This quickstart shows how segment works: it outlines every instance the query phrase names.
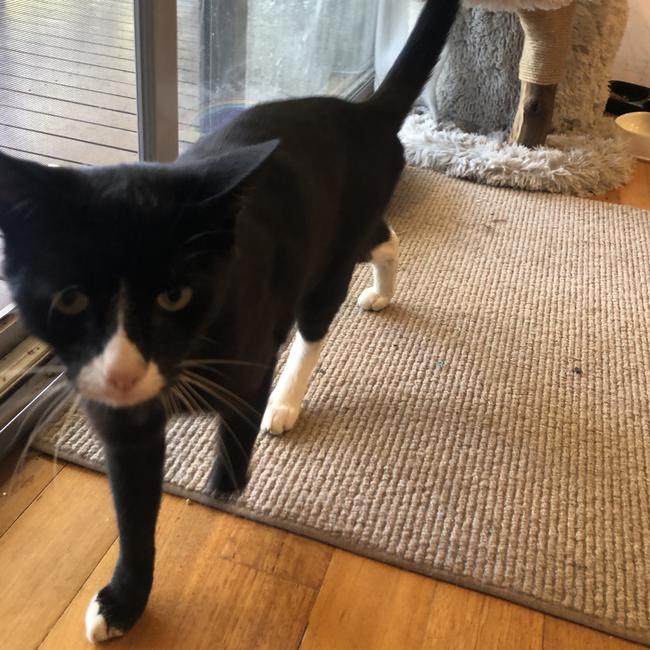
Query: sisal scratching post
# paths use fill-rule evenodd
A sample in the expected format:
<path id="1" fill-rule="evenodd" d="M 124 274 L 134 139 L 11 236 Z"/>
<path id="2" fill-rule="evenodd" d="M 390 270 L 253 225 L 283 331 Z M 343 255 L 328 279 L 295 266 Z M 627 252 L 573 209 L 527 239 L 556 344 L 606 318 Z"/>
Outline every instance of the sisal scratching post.
<path id="1" fill-rule="evenodd" d="M 554 10 L 517 10 L 524 34 L 524 45 L 519 67 L 519 76 L 521 83 L 519 102 L 511 133 L 511 141 L 530 147 L 544 144 L 551 129 L 556 90 L 563 77 L 572 42 L 572 31 L 576 5 L 575 0 L 565 6 Z"/>

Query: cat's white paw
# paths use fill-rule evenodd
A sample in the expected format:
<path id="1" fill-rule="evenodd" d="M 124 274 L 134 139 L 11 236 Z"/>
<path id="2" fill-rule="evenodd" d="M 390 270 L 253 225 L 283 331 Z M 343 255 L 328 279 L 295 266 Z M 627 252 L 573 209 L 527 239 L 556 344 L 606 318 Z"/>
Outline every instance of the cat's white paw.
<path id="1" fill-rule="evenodd" d="M 358 305 L 365 310 L 372 311 L 379 311 L 385 308 L 390 302 L 390 297 L 381 294 L 376 291 L 374 287 L 368 287 L 359 296 L 358 301 Z"/>
<path id="2" fill-rule="evenodd" d="M 298 418 L 300 411 L 300 405 L 294 405 L 290 403 L 274 402 L 269 402 L 265 411 L 262 421 L 262 431 L 276 435 L 280 435 L 293 428 Z"/>
<path id="3" fill-rule="evenodd" d="M 100 612 L 100 607 L 96 594 L 91 601 L 86 611 L 85 619 L 86 637 L 92 643 L 97 643 L 121 636 L 123 635 L 123 631 L 116 628 L 109 627 L 104 617 Z"/>

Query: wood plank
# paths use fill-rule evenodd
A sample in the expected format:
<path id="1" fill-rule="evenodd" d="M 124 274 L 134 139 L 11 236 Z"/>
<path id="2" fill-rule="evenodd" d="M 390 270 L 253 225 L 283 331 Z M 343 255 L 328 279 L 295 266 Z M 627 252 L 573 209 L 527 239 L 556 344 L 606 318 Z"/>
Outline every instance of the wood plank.
<path id="1" fill-rule="evenodd" d="M 110 495 L 106 480 L 96 474 L 76 468 L 65 467 L 0 539 L 0 574 L 3 578 L 0 593 L 0 626 L 3 646 L 7 648 L 32 648 L 39 644 L 117 537 L 112 515 Z"/>
<path id="2" fill-rule="evenodd" d="M 0 72 L 27 78 L 59 83 L 71 87 L 135 98 L 136 94 L 136 80 L 135 73 L 62 60 L 48 59 L 40 55 L 26 54 L 9 50 L 4 50 L 4 55 L 0 63 Z M 183 96 L 185 100 L 198 98 L 198 82 L 196 78 L 183 75 L 186 79 L 180 81 L 178 85 L 179 95 Z"/>
<path id="3" fill-rule="evenodd" d="M 108 45 L 126 51 L 133 51 L 133 33 L 132 29 L 113 30 L 109 31 L 101 25 L 93 25 L 91 21 L 86 24 L 80 23 L 73 23 L 68 20 L 64 21 L 51 17 L 37 17 L 11 16 L 8 21 L 5 17 L 4 25 L 5 29 L 27 32 L 37 31 L 37 33 L 44 33 L 82 41 L 82 42 Z"/>
<path id="4" fill-rule="evenodd" d="M 111 147 L 92 144 L 77 140 L 55 136 L 36 131 L 31 131 L 7 126 L 3 126 L 0 130 L 0 147 L 9 147 L 26 151 L 31 151 L 41 155 L 50 156 L 82 164 L 111 164 L 136 161 L 137 157 L 134 152 Z"/>
<path id="5" fill-rule="evenodd" d="M 134 28 L 133 12 L 128 13 L 113 11 L 113 5 L 103 11 L 91 10 L 86 4 L 68 5 L 56 2 L 56 15 L 52 15 L 52 4 L 46 5 L 32 0 L 28 3 L 22 2 L 11 12 L 11 20 L 16 19 L 56 25 L 63 25 L 69 28 L 81 28 L 85 25 L 92 24 L 95 32 L 100 34 L 109 33 L 120 38 L 132 39 Z M 192 40 L 191 35 L 187 33 L 187 29 L 198 22 L 198 19 L 191 22 L 187 19 L 180 24 L 178 37 L 188 43 Z M 198 12 L 198 4 L 190 13 Z M 182 17 L 184 12 L 178 12 Z"/>
<path id="6" fill-rule="evenodd" d="M 28 111 L 38 114 L 46 114 L 114 128 L 137 133 L 137 119 L 135 113 L 120 111 L 63 99 L 56 99 L 0 87 L 0 106 L 6 106 Z M 181 130 L 198 133 L 195 123 L 197 114 L 197 107 L 190 109 L 179 108 L 179 123 Z M 89 99 L 88 94 L 80 96 L 80 92 L 75 92 L 72 96 L 78 99 Z M 55 91 L 60 89 L 47 87 L 43 87 L 43 92 Z M 135 102 L 133 108 L 135 112 Z"/>
<path id="7" fill-rule="evenodd" d="M 10 38 L 14 38 L 21 41 L 30 42 L 36 46 L 45 45 L 89 53 L 93 53 L 123 61 L 134 61 L 133 48 L 126 49 L 102 44 L 79 40 L 64 36 L 49 34 L 44 30 L 36 28 L 29 30 L 20 29 L 15 26 L 10 28 L 0 21 L 0 42 L 4 42 Z"/>
<path id="8" fill-rule="evenodd" d="M 495 598 L 481 594 L 482 607 L 478 630 L 479 646 L 488 650 L 496 650 L 502 648 L 515 648 L 519 650 L 542 650 L 544 618 L 543 614 L 501 599 Z M 445 584 L 445 589 L 438 590 L 436 599 L 439 604 L 445 592 L 454 591 L 455 598 L 459 598 L 464 602 L 458 602 L 459 609 L 464 607 L 463 603 L 467 600 L 467 590 L 451 585 Z"/>
<path id="9" fill-rule="evenodd" d="M 91 66 L 95 66 L 128 72 L 135 73 L 135 64 L 134 59 L 124 59 L 93 52 L 86 52 L 64 47 L 45 44 L 40 44 L 35 48 L 35 43 L 12 36 L 4 39 L 0 46 L 0 50 L 8 50 L 18 53 L 33 55 L 36 51 L 40 57 L 57 61 L 76 62 Z"/>
<path id="10" fill-rule="evenodd" d="M 439 649 L 460 650 L 464 648 L 483 648 L 480 629 L 483 618 L 483 610 L 487 597 L 476 592 L 456 587 L 440 581 L 437 586 L 436 594 L 432 606 L 433 613 L 430 619 L 426 624 L 425 636 L 428 647 Z M 538 638 L 541 642 L 541 633 Z"/>
<path id="11" fill-rule="evenodd" d="M 137 119 L 135 114 L 112 110 L 95 106 L 91 106 L 62 99 L 58 99 L 0 88 L 0 106 L 31 112 L 36 116 L 43 114 L 122 130 L 137 133 Z M 0 111 L 0 117 L 3 111 Z"/>
<path id="12" fill-rule="evenodd" d="M 606 194 L 594 199 L 617 204 L 625 204 L 644 209 L 650 209 L 650 163 L 637 160 L 635 169 L 632 177 L 629 183 L 620 188 L 613 190 Z"/>
<path id="13" fill-rule="evenodd" d="M 77 14 L 82 13 L 89 16 L 99 15 L 110 16 L 116 16 L 133 19 L 133 3 L 124 3 L 117 0 L 111 0 L 107 3 L 106 0 L 85 0 L 82 5 L 74 0 L 55 0 L 57 9 L 64 15 L 68 12 L 72 12 Z M 39 8 L 41 12 L 44 9 L 51 9 L 52 5 L 52 0 L 29 0 L 29 8 Z M 22 8 L 25 4 L 24 0 L 6 0 L 9 5 Z"/>
<path id="14" fill-rule="evenodd" d="M 136 98 L 136 89 L 134 84 L 110 81 L 79 75 L 72 73 L 46 69 L 41 67 L 21 64 L 11 61 L 0 61 L 0 78 L 14 78 L 14 88 L 21 90 L 24 86 L 28 89 L 39 87 L 44 83 L 60 86 L 71 92 L 95 92 L 99 98 L 100 105 L 106 102 L 129 102 L 132 106 Z M 198 100 L 198 85 L 184 82 L 178 84 L 179 98 L 179 105 L 189 108 L 195 105 Z"/>
<path id="15" fill-rule="evenodd" d="M 74 36 L 83 36 L 83 33 L 72 35 L 53 34 L 35 24 L 30 30 L 15 24 L 9 28 L 0 20 L 0 42 L 7 42 L 10 38 L 17 42 L 32 44 L 32 50 L 42 46 L 47 46 L 77 52 L 100 55 L 124 63 L 132 63 L 134 59 L 134 49 L 133 44 L 126 48 L 104 43 L 77 38 Z M 196 38 L 192 38 L 188 44 L 180 43 L 178 55 L 179 65 L 183 68 L 190 69 L 196 69 L 198 65 L 198 55 Z"/>
<path id="16" fill-rule="evenodd" d="M 324 650 L 332 648 L 344 648 L 352 650 L 391 650 L 395 648 L 451 650 L 513 648 L 520 650 L 542 650 L 543 615 L 511 603 L 466 590 L 340 551 L 336 551 L 311 615 L 301 650 Z"/>
<path id="17" fill-rule="evenodd" d="M 134 39 L 132 27 L 126 25 L 121 27 L 117 26 L 110 32 L 101 25 L 94 25 L 91 21 L 87 22 L 82 20 L 77 21 L 69 20 L 63 21 L 48 17 L 29 17 L 20 16 L 12 18 L 4 23 L 5 28 L 14 31 L 30 33 L 34 31 L 40 34 L 59 37 L 88 44 L 96 44 L 108 46 L 126 52 L 132 52 L 134 48 Z M 177 50 L 185 54 L 192 54 L 193 42 L 191 38 L 185 39 L 179 36 Z"/>
<path id="18" fill-rule="evenodd" d="M 29 39 L 30 33 L 40 37 L 56 38 L 69 43 L 80 44 L 87 48 L 98 46 L 108 49 L 116 56 L 122 56 L 130 59 L 133 55 L 133 43 L 125 39 L 119 40 L 106 35 L 90 34 L 81 29 L 73 30 L 40 23 L 30 23 L 13 19 L 10 24 L 6 22 L 0 23 L 0 41 L 5 35 L 16 34 Z"/>
<path id="19" fill-rule="evenodd" d="M 46 66 L 51 68 L 55 67 L 52 62 L 63 61 L 69 63 L 80 63 L 91 67 L 106 68 L 135 74 L 135 67 L 134 56 L 128 59 L 115 57 L 94 52 L 87 52 L 64 47 L 39 43 L 38 45 L 32 41 L 20 39 L 12 36 L 5 39 L 0 46 L 0 50 L 5 50 L 28 55 L 32 55 L 37 52 L 39 58 L 44 59 Z M 196 83 L 198 79 L 199 65 L 198 53 L 195 58 L 179 61 L 179 76 L 182 82 Z"/>
<path id="20" fill-rule="evenodd" d="M 135 87 L 136 80 L 135 71 L 127 71 L 116 68 L 85 63 L 79 60 L 70 61 L 60 58 L 51 58 L 43 55 L 43 53 L 39 48 L 38 53 L 21 50 L 16 50 L 5 43 L 0 49 L 2 53 L 2 68 L 6 71 L 12 71 L 13 65 L 22 66 L 28 66 L 60 73 L 115 82 L 128 87 Z"/>
<path id="21" fill-rule="evenodd" d="M 291 556 L 297 559 L 305 567 L 313 556 L 317 564 L 322 563 L 322 553 L 309 542 L 303 549 L 279 547 L 274 536 L 235 534 L 245 556 L 258 558 L 260 565 L 242 563 L 235 558 L 224 559 L 222 549 L 242 520 L 166 495 L 163 499 L 157 534 L 158 546 L 154 588 L 148 608 L 139 623 L 124 638 L 110 643 L 116 650 L 126 648 L 155 648 L 159 650 L 185 648 L 222 648 L 247 650 L 258 649 L 290 650 L 298 647 L 316 592 L 303 584 L 310 579 L 297 572 L 298 582 L 280 576 L 268 562 L 268 555 L 276 556 L 280 566 L 288 566 Z M 85 609 L 91 597 L 110 575 L 116 555 L 116 548 L 112 548 L 44 641 L 41 650 L 71 650 L 86 648 L 82 625 Z"/>
<path id="22" fill-rule="evenodd" d="M 87 77 L 70 72 L 51 70 L 38 66 L 24 64 L 10 58 L 3 58 L 0 62 L 0 74 L 13 76 L 22 79 L 57 84 L 73 89 L 79 89 L 95 92 L 102 95 L 111 95 L 136 100 L 135 83 L 127 83 L 97 79 L 92 77 Z"/>
<path id="23" fill-rule="evenodd" d="M 437 585 L 434 581 L 376 562 L 337 550 L 334 554 L 323 584 L 315 603 L 301 646 L 301 650 L 330 650 L 336 648 L 351 650 L 394 650 L 398 648 L 417 650 L 423 648 L 423 629 L 426 625 Z"/>
<path id="24" fill-rule="evenodd" d="M 3 107 L 0 111 L 0 128 L 5 127 L 23 128 L 47 134 L 65 137 L 69 137 L 89 143 L 127 150 L 137 154 L 138 146 L 137 133 L 130 131 L 93 124 L 41 113 L 36 113 L 8 107 Z"/>
<path id="25" fill-rule="evenodd" d="M 641 161 L 637 161 L 637 166 L 631 181 L 619 190 L 619 201 L 624 204 L 634 205 L 636 207 L 650 210 L 650 163 Z"/>
<path id="26" fill-rule="evenodd" d="M 132 114 L 61 100 L 8 90 L 0 88 L 0 121 L 2 117 L 4 107 L 20 109 L 33 115 L 32 127 L 43 116 L 55 116 L 72 120 L 70 128 L 75 129 L 74 122 L 81 122 L 91 125 L 98 125 L 102 131 L 101 127 L 111 127 L 110 131 L 117 129 L 137 135 L 137 117 Z M 181 140 L 195 141 L 200 135 L 198 129 L 193 123 L 197 114 L 196 110 L 180 109 L 179 114 L 179 136 Z M 126 148 L 133 148 L 129 144 Z"/>
<path id="27" fill-rule="evenodd" d="M 235 517 L 226 517 L 222 523 L 225 541 L 219 552 L 220 559 L 232 562 L 318 590 L 322 584 L 334 552 L 333 548 L 324 544 L 268 526 L 263 526 L 247 520 Z M 254 538 L 256 543 L 250 543 Z"/>
<path id="28" fill-rule="evenodd" d="M 645 646 L 630 642 L 560 619 L 545 615 L 543 639 L 543 650 L 575 650 L 579 649 L 598 650 L 639 650 Z"/>
<path id="29" fill-rule="evenodd" d="M 0 537 L 4 534 L 62 469 L 65 465 L 60 463 L 55 467 L 51 461 L 40 456 L 27 456 L 23 469 L 14 476 L 14 465 L 18 462 L 18 458 L 12 459 L 11 463 L 7 465 L 7 479 L 0 487 Z"/>
<path id="30" fill-rule="evenodd" d="M 69 166 L 72 167 L 76 167 L 80 166 L 80 163 L 65 160 L 61 158 L 40 155 L 32 152 L 24 151 L 7 147 L 2 147 L 1 150 L 13 156 L 46 164 L 50 163 Z"/>
<path id="31" fill-rule="evenodd" d="M 136 115 L 136 99 L 71 87 L 64 86 L 54 82 L 47 82 L 43 80 L 34 80 L 14 75 L 0 73 L 0 89 L 20 92 L 92 106 Z"/>

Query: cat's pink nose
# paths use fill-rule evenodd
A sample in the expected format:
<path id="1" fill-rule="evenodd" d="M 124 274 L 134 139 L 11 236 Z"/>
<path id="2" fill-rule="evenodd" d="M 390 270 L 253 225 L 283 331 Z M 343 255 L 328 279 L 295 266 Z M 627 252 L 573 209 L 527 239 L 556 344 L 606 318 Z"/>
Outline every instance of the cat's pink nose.
<path id="1" fill-rule="evenodd" d="M 142 378 L 145 373 L 145 369 L 141 367 L 134 367 L 129 369 L 117 368 L 111 368 L 106 371 L 106 382 L 111 386 L 123 392 L 126 392 L 132 389 Z"/>
<path id="2" fill-rule="evenodd" d="M 122 329 L 118 328 L 116 333 L 107 344 L 103 354 L 103 373 L 106 384 L 124 393 L 129 391 L 145 376 L 147 369 L 147 364 L 137 348 Z"/>

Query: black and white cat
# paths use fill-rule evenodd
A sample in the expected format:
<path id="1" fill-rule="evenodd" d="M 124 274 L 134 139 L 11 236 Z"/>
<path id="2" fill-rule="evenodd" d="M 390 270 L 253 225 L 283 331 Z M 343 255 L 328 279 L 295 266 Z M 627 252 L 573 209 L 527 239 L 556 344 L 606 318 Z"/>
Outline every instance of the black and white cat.
<path id="1" fill-rule="evenodd" d="M 293 426 L 329 325 L 345 297 L 355 264 L 366 259 L 373 264 L 374 284 L 358 297 L 363 309 L 380 310 L 392 300 L 398 257 L 398 240 L 382 217 L 405 163 L 397 132 L 434 66 L 457 11 L 457 0 L 429 0 L 406 46 L 381 87 L 368 102 L 356 103 L 324 97 L 263 104 L 247 110 L 222 130 L 201 139 L 174 163 L 125 165 L 78 169 L 51 168 L 0 154 L 0 227 L 5 235 L 5 273 L 27 328 L 53 347 L 66 366 L 68 379 L 83 399 L 88 418 L 103 441 L 120 534 L 120 555 L 111 582 L 93 598 L 86 615 L 87 638 L 96 642 L 120 635 L 135 624 L 145 607 L 153 580 L 155 526 L 161 493 L 165 427 L 171 398 L 182 408 L 211 408 L 222 416 L 210 488 L 218 493 L 231 493 L 245 487 L 251 451 L 260 428 L 280 434 Z M 286 366 L 269 398 L 277 352 L 295 322 L 297 331 Z"/>

